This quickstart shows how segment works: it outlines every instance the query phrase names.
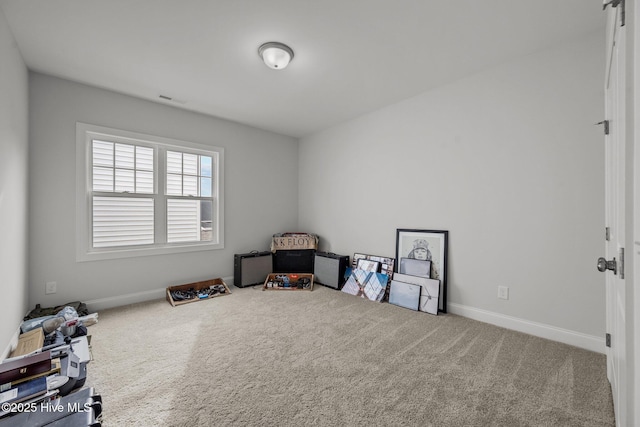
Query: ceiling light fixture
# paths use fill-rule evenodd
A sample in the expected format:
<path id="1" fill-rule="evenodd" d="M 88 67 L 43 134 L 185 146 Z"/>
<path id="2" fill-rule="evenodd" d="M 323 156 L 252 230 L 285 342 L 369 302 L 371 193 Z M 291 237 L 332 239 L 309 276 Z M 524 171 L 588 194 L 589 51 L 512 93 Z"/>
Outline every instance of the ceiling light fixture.
<path id="1" fill-rule="evenodd" d="M 259 47 L 258 52 L 265 64 L 270 68 L 278 70 L 286 68 L 289 63 L 294 57 L 294 53 L 292 49 L 286 45 L 278 42 L 267 42 Z"/>

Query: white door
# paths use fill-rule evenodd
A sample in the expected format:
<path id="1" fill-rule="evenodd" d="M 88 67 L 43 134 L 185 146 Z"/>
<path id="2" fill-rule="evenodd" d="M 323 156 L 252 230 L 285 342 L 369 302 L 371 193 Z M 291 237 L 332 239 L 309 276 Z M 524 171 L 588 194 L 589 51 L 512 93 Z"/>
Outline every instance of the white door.
<path id="1" fill-rule="evenodd" d="M 610 338 L 610 345 L 607 349 L 607 372 L 612 389 L 616 421 L 617 426 L 627 426 L 627 404 L 626 400 L 627 380 L 625 305 L 625 282 L 623 272 L 624 267 L 625 215 L 625 58 L 625 26 L 621 26 L 621 7 L 608 8 L 607 25 L 607 64 L 605 78 L 605 114 L 609 124 L 608 128 L 609 134 L 605 136 L 605 224 L 609 231 L 605 247 L 605 257 L 599 260 L 598 267 L 601 271 L 605 270 L 606 280 L 606 328 Z"/>

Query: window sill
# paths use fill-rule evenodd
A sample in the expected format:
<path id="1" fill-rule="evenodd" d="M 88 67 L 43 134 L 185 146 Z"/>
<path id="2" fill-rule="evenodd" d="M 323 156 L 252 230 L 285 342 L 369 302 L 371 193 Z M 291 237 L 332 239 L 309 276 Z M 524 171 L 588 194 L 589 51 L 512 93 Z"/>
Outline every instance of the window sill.
<path id="1" fill-rule="evenodd" d="M 147 256 L 164 255 L 224 249 L 224 243 L 197 243 L 195 244 L 173 244 L 162 246 L 134 248 L 120 249 L 107 249 L 76 254 L 76 262 L 82 262 L 106 260 L 130 258 Z"/>

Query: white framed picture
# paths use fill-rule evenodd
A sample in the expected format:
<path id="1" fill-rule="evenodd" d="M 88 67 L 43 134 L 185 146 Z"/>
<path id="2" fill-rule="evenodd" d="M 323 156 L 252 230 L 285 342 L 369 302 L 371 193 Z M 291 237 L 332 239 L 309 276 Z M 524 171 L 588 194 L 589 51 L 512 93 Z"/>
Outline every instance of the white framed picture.
<path id="1" fill-rule="evenodd" d="M 398 273 L 394 273 L 392 280 L 409 283 L 421 286 L 419 311 L 421 311 L 436 315 L 438 314 L 439 302 L 439 296 L 440 284 L 439 280 L 409 275 Z"/>

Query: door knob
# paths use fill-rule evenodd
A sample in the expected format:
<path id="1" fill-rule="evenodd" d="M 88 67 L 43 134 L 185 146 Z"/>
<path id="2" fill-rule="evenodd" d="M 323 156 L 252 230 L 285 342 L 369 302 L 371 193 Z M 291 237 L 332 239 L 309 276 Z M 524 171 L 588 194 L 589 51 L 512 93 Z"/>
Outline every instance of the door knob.
<path id="1" fill-rule="evenodd" d="M 597 262 L 597 267 L 600 272 L 605 272 L 606 270 L 610 270 L 614 272 L 614 274 L 617 274 L 617 263 L 615 257 L 611 261 L 607 261 L 604 257 L 600 257 Z"/>

